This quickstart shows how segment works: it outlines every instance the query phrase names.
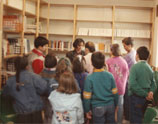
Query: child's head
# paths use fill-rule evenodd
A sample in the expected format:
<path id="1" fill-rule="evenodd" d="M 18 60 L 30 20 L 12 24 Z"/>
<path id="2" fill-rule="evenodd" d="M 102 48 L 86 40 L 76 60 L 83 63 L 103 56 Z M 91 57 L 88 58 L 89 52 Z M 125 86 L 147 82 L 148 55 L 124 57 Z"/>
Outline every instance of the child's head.
<path id="1" fill-rule="evenodd" d="M 120 56 L 121 55 L 121 51 L 119 45 L 120 44 L 113 44 L 111 47 L 111 52 L 113 56 Z"/>
<path id="2" fill-rule="evenodd" d="M 56 74 L 55 79 L 58 81 L 61 74 L 65 72 L 65 71 L 69 71 L 72 72 L 72 66 L 70 60 L 68 58 L 64 57 L 65 58 L 61 58 L 58 62 L 57 66 L 56 67 Z"/>
<path id="3" fill-rule="evenodd" d="M 72 63 L 73 67 L 73 72 L 76 73 L 80 73 L 85 72 L 85 60 L 83 56 L 81 55 L 79 55 L 74 58 Z"/>
<path id="4" fill-rule="evenodd" d="M 56 56 L 52 54 L 48 54 L 47 56 L 46 54 L 45 61 L 45 67 L 48 68 L 54 68 L 57 64 L 57 60 Z"/>
<path id="5" fill-rule="evenodd" d="M 38 49 L 43 52 L 47 49 L 44 47 L 48 44 L 48 40 L 45 38 L 40 36 L 36 38 L 34 42 L 34 45 L 36 49 Z"/>
<path id="6" fill-rule="evenodd" d="M 95 46 L 93 42 L 90 41 L 86 43 L 85 46 L 85 52 L 86 54 L 90 52 L 92 53 L 95 52 Z"/>
<path id="7" fill-rule="evenodd" d="M 15 62 L 14 65 L 15 63 L 15 68 L 16 72 L 19 71 L 21 71 L 26 69 L 28 65 L 28 61 L 27 57 L 23 56 L 25 57 L 19 57 L 21 56 L 15 58 Z"/>
<path id="8" fill-rule="evenodd" d="M 28 65 L 28 61 L 27 57 L 17 57 L 15 60 L 15 64 L 16 76 L 15 74 L 16 78 L 16 90 L 19 91 L 20 91 L 19 85 L 20 86 L 21 85 L 20 80 L 20 75 L 21 71 L 23 71 L 27 69 Z"/>
<path id="9" fill-rule="evenodd" d="M 147 47 L 143 46 L 141 48 L 140 46 L 137 50 L 136 58 L 137 62 L 139 60 L 147 60 L 149 57 L 150 52 L 149 51 Z"/>
<path id="10" fill-rule="evenodd" d="M 130 52 L 133 47 L 134 43 L 133 42 L 134 40 L 130 37 L 126 37 L 128 38 L 124 38 L 122 41 L 124 48 L 127 52 Z"/>
<path id="11" fill-rule="evenodd" d="M 93 53 L 91 58 L 92 64 L 96 69 L 100 69 L 103 68 L 105 61 L 105 57 L 103 53 L 99 52 L 94 52 L 96 53 Z"/>
<path id="12" fill-rule="evenodd" d="M 85 43 L 83 39 L 79 38 L 77 38 L 73 43 L 73 47 L 74 47 L 76 52 L 79 53 L 81 52 L 82 48 L 82 46 L 83 48 Z"/>
<path id="13" fill-rule="evenodd" d="M 62 74 L 61 75 L 59 79 L 59 85 L 57 89 L 57 91 L 62 93 L 69 94 L 77 93 L 78 91 L 75 81 L 74 74 L 73 76 L 72 72 L 67 71 Z"/>

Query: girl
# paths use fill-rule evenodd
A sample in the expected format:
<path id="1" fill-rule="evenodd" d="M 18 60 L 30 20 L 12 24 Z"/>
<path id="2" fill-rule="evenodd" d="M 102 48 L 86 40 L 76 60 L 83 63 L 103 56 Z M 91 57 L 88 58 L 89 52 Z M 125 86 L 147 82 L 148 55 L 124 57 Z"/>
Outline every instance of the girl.
<path id="1" fill-rule="evenodd" d="M 84 123 L 83 110 L 82 104 L 81 100 L 80 95 L 78 92 L 77 86 L 76 86 L 74 77 L 72 73 L 68 71 L 66 71 L 60 76 L 59 81 L 59 85 L 57 89 L 58 90 L 53 91 L 50 95 L 48 99 L 49 99 L 53 109 L 53 117 L 52 124 L 82 124 Z"/>
<path id="2" fill-rule="evenodd" d="M 106 62 L 108 70 L 108 71 L 112 73 L 114 77 L 118 91 L 119 97 L 118 103 L 117 120 L 118 123 L 122 123 L 123 113 L 123 97 L 125 93 L 126 84 L 128 77 L 129 72 L 128 70 L 128 66 L 126 62 L 121 56 L 121 54 L 120 49 L 118 44 L 113 44 L 111 48 L 111 51 L 112 57 L 107 60 Z"/>
<path id="3" fill-rule="evenodd" d="M 84 84 L 84 82 L 88 74 L 89 73 L 85 72 L 85 65 L 84 67 L 85 63 L 85 60 L 83 56 L 81 55 L 79 55 L 75 57 L 72 63 L 73 65 L 73 70 L 75 78 L 77 81 L 81 90 L 81 94 L 83 92 Z"/>
<path id="4" fill-rule="evenodd" d="M 16 75 L 8 79 L 5 88 L 4 86 L 3 94 L 12 96 L 14 99 L 14 106 L 13 104 L 14 109 L 17 114 L 16 124 L 17 123 L 24 123 L 28 124 L 33 123 L 42 123 L 42 120 L 41 111 L 43 107 L 43 103 L 39 95 L 45 92 L 47 88 L 47 84 L 46 83 L 40 76 L 28 71 L 28 61 L 26 57 L 17 57 L 15 61 L 15 63 Z"/>

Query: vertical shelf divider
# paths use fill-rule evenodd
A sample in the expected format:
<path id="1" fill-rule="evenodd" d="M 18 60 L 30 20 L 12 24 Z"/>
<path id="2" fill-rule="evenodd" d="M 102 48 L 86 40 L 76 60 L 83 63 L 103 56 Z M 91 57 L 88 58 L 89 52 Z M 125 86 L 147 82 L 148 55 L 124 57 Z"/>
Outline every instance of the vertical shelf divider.
<path id="1" fill-rule="evenodd" d="M 38 37 L 39 33 L 39 14 L 40 4 L 40 0 L 37 0 L 36 15 L 36 37 Z"/>
<path id="2" fill-rule="evenodd" d="M 114 38 L 115 26 L 115 6 L 112 6 L 112 39 L 111 43 L 113 44 L 114 42 Z"/>
<path id="3" fill-rule="evenodd" d="M 73 25 L 74 23 L 73 28 L 73 37 L 72 41 L 73 43 L 76 37 L 77 27 L 77 5 L 75 3 L 74 8 L 74 16 Z"/>

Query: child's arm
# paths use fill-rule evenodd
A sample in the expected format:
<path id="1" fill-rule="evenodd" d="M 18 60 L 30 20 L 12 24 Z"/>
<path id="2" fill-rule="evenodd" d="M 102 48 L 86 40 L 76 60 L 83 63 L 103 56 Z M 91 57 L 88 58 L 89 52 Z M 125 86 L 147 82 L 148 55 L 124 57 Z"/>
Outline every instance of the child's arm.
<path id="1" fill-rule="evenodd" d="M 116 87 L 115 81 L 113 77 L 113 75 L 111 79 L 112 85 L 112 92 L 114 99 L 114 103 L 116 107 L 118 103 L 118 89 Z"/>
<path id="2" fill-rule="evenodd" d="M 87 76 L 84 86 L 83 96 L 84 100 L 84 109 L 87 114 L 90 110 L 90 102 L 92 94 L 92 85 L 89 78 Z"/>
<path id="3" fill-rule="evenodd" d="M 129 80 L 128 89 L 140 96 L 147 97 L 148 93 L 140 87 L 136 79 L 137 79 L 135 68 L 135 66 L 133 66 L 130 71 Z"/>

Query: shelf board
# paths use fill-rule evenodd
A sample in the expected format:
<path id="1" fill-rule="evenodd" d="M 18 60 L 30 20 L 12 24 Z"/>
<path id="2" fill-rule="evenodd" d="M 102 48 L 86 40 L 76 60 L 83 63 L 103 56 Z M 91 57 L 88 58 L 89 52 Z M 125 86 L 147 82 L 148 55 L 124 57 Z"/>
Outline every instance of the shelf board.
<path id="1" fill-rule="evenodd" d="M 4 59 L 8 59 L 13 58 L 20 56 L 23 56 L 20 54 L 10 54 L 12 55 L 8 55 L 4 56 Z"/>
<path id="2" fill-rule="evenodd" d="M 107 23 L 112 23 L 112 19 L 111 21 L 109 20 L 76 20 L 79 22 L 96 22 L 101 23 L 99 22 L 106 23 L 109 22 Z"/>
<path id="3" fill-rule="evenodd" d="M 37 33 L 33 32 L 24 32 L 25 35 L 35 35 Z"/>
<path id="4" fill-rule="evenodd" d="M 53 48 L 49 48 L 49 50 L 52 50 L 50 51 L 58 54 L 65 54 L 70 50 L 62 50 L 64 51 L 60 50 L 56 50 Z"/>
<path id="5" fill-rule="evenodd" d="M 82 37 L 95 37 L 93 38 L 97 37 L 96 38 L 100 37 L 105 38 L 112 38 L 112 36 L 96 36 L 84 35 L 77 35 L 75 36 Z"/>
<path id="6" fill-rule="evenodd" d="M 49 35 L 53 35 L 60 36 L 60 35 L 63 36 L 73 36 L 73 34 L 59 34 L 49 33 Z"/>
<path id="7" fill-rule="evenodd" d="M 134 21 L 136 22 L 132 21 L 133 22 L 129 21 L 115 21 L 115 23 L 128 23 L 141 24 L 152 24 L 152 22 L 138 22 Z"/>
<path id="8" fill-rule="evenodd" d="M 71 21 L 71 22 L 75 20 L 71 19 L 51 19 L 50 17 L 50 21 Z"/>
<path id="9" fill-rule="evenodd" d="M 4 33 L 13 34 L 20 34 L 22 32 L 18 31 L 3 31 Z"/>
<path id="10" fill-rule="evenodd" d="M 152 38 L 140 37 L 133 37 L 131 38 L 138 39 L 149 39 L 150 40 Z M 126 38 L 126 36 L 114 36 L 114 38 Z M 127 37 L 128 37 L 128 36 L 127 35 Z"/>

